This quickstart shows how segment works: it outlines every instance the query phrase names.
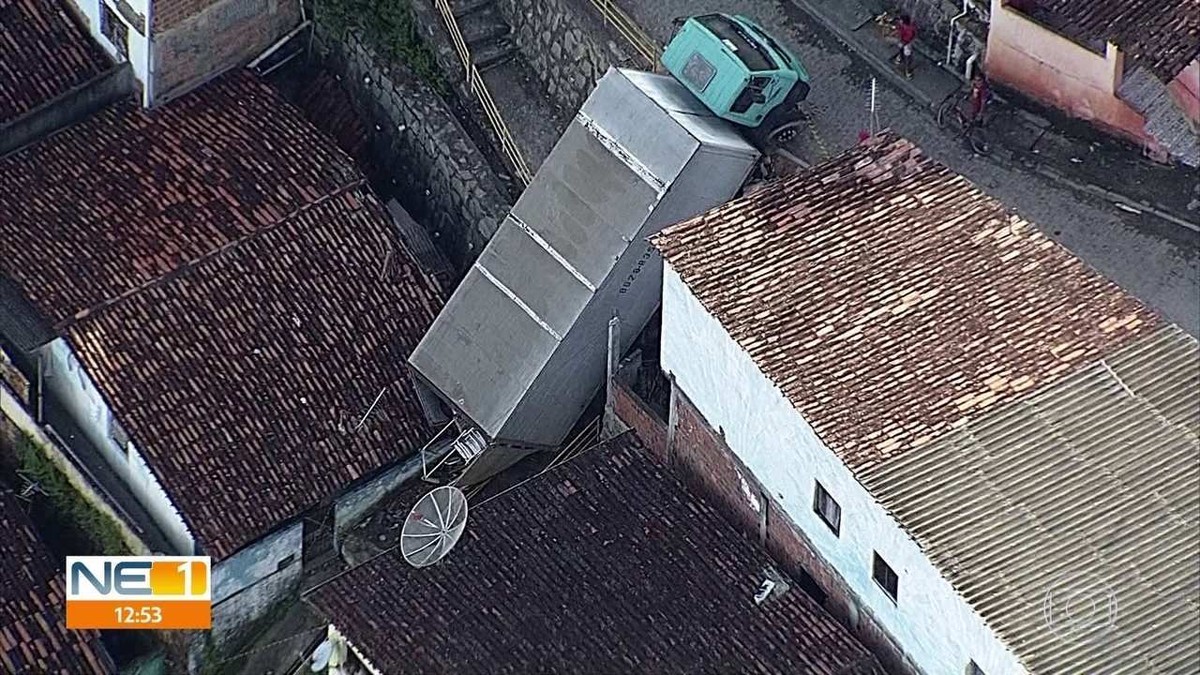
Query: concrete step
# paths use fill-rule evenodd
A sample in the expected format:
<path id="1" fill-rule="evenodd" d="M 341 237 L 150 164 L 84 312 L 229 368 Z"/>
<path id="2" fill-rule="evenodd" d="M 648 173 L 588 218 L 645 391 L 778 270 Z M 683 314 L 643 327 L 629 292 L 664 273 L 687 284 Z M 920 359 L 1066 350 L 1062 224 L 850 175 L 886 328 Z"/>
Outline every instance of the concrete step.
<path id="1" fill-rule="evenodd" d="M 457 18 L 461 18 L 473 13 L 494 5 L 494 0 L 452 0 L 451 5 L 452 14 Z"/>
<path id="2" fill-rule="evenodd" d="M 472 49 L 472 60 L 481 73 L 510 61 L 516 56 L 515 46 L 507 39 L 499 39 L 487 43 L 476 49 Z"/>
<path id="3" fill-rule="evenodd" d="M 506 37 L 511 33 L 511 29 L 495 7 L 487 7 L 470 14 L 458 20 L 458 24 L 464 40 L 472 50 L 482 46 L 491 41 Z"/>

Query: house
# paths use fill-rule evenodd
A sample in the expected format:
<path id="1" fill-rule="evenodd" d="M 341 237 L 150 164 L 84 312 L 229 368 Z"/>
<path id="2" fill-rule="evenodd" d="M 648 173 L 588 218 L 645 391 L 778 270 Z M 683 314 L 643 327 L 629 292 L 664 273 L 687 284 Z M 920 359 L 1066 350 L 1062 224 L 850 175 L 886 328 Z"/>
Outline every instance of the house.
<path id="1" fill-rule="evenodd" d="M 303 539 L 349 523 L 383 493 L 420 468 L 414 456 L 431 435 L 404 361 L 442 305 L 442 292 L 404 248 L 386 212 L 349 159 L 258 78 L 240 69 L 150 112 L 126 100 L 0 160 L 0 295 L 6 310 L 0 318 L 0 342 L 34 386 L 28 413 L 54 432 L 127 514 L 146 513 L 136 525 L 153 551 L 213 556 L 214 633 L 222 635 L 258 616 L 297 586 L 311 547 Z"/>
<path id="2" fill-rule="evenodd" d="M 1200 9 L 1193 0 L 1152 0 L 1136 3 L 1111 0 L 992 0 L 985 64 L 989 78 L 1145 147 L 1153 155 L 1200 167 Z"/>
<path id="3" fill-rule="evenodd" d="M 65 623 L 65 588 L 63 576 L 45 544 L 39 537 L 25 511 L 26 505 L 11 491 L 0 488 L 0 672 L 24 675 L 116 675 L 116 667 L 101 642 L 99 632 L 90 630 L 67 630 Z"/>
<path id="4" fill-rule="evenodd" d="M 348 643 L 347 655 L 371 673 L 713 673 L 882 673 L 873 657 L 838 622 L 773 567 L 771 559 L 755 540 L 735 530 L 712 504 L 688 491 L 632 434 L 623 434 L 521 484 L 473 502 L 463 538 L 437 565 L 414 569 L 396 552 L 380 554 L 315 590 L 307 599 Z M 385 529 L 405 520 L 419 493 L 397 500 L 374 518 Z"/>
<path id="5" fill-rule="evenodd" d="M 1200 352 L 1197 342 L 1095 272 L 1029 223 L 902 139 L 885 134 L 819 165 L 663 231 L 653 241 L 665 259 L 660 362 L 672 385 L 667 430 L 657 432 L 645 406 L 616 405 L 628 425 L 640 430 L 733 513 L 732 523 L 752 523 L 783 563 L 805 568 L 828 596 L 825 604 L 896 672 L 955 673 L 1184 672 L 1199 660 L 1197 590 L 1200 585 L 1200 493 Z"/>
<path id="6" fill-rule="evenodd" d="M 149 107 L 163 103 L 184 94 L 232 67 L 243 65 L 294 32 L 307 21 L 301 0 L 71 0 L 73 12 L 82 17 L 91 36 L 114 58 L 129 64 L 140 88 L 142 105 Z"/>
<path id="7" fill-rule="evenodd" d="M 34 141 L 50 132 L 79 120 L 101 108 L 132 93 L 136 86 L 129 64 L 115 61 L 96 43 L 88 37 L 86 26 L 71 10 L 66 0 L 13 0 L 6 3 L 0 18 L 0 30 L 5 38 L 0 43 L 0 156 Z"/>

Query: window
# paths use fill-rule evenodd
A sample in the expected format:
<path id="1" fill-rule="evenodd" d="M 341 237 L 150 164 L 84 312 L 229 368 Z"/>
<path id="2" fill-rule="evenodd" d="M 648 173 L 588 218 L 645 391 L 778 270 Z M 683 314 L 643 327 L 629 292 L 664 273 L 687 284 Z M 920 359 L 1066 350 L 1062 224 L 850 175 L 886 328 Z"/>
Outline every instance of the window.
<path id="1" fill-rule="evenodd" d="M 965 673 L 967 675 L 985 675 L 984 671 L 972 660 L 970 660 L 966 668 Z"/>
<path id="2" fill-rule="evenodd" d="M 828 525 L 835 535 L 840 535 L 840 521 L 841 511 L 840 506 L 820 483 L 816 481 L 815 486 L 813 508 L 814 512 Z"/>
<path id="3" fill-rule="evenodd" d="M 682 74 L 682 78 L 689 83 L 699 91 L 703 92 L 711 82 L 714 77 L 716 72 L 715 68 L 700 53 L 696 52 L 690 56 L 683 69 Z"/>
<path id="4" fill-rule="evenodd" d="M 873 570 L 872 575 L 874 580 L 887 594 L 894 603 L 898 598 L 898 577 L 894 570 L 887 564 L 876 551 L 873 558 Z"/>
<path id="5" fill-rule="evenodd" d="M 101 0 L 100 7 L 100 22 L 101 32 L 116 49 L 121 58 L 128 58 L 127 49 L 127 27 L 117 15 L 115 11 Z"/>

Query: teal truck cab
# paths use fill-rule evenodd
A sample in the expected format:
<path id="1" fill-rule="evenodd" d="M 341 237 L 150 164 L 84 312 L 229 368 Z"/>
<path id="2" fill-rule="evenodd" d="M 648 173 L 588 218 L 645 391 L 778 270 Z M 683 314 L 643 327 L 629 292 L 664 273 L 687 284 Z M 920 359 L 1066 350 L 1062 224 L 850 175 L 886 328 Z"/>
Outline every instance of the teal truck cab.
<path id="1" fill-rule="evenodd" d="M 663 53 L 662 62 L 668 72 L 683 84 L 715 114 L 745 128 L 750 139 L 764 149 L 786 143 L 793 135 L 802 118 L 798 105 L 809 94 L 809 76 L 798 59 L 751 20 L 743 16 L 720 14 L 708 14 L 677 21 L 678 29 Z"/>

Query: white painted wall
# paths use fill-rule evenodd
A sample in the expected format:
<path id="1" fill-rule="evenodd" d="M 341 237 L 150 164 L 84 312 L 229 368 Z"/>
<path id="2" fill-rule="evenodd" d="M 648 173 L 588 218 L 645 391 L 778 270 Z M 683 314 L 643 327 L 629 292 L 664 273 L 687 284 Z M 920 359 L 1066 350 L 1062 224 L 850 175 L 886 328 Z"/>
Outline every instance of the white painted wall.
<path id="1" fill-rule="evenodd" d="M 134 495 L 163 531 L 178 553 L 186 555 L 194 552 L 194 539 L 175 506 L 147 465 L 142 455 L 131 441 L 124 447 L 113 438 L 115 422 L 111 409 L 65 339 L 59 338 L 39 349 L 38 355 L 42 362 L 44 386 L 64 406 L 94 445 L 99 449 L 110 466 L 125 480 Z"/>
<path id="2" fill-rule="evenodd" d="M 936 570 L 913 541 L 859 483 L 838 457 L 822 443 L 809 424 L 694 296 L 669 264 L 664 269 L 661 358 L 664 370 L 674 375 L 677 384 L 713 426 L 723 429 L 726 442 L 810 539 L 820 556 L 845 579 L 861 606 L 869 609 L 921 669 L 933 675 L 962 673 L 971 658 L 989 675 L 1007 675 L 1027 672 L 969 605 Z M 814 480 L 819 480 L 842 507 L 841 536 L 835 536 L 812 510 Z M 898 603 L 894 603 L 871 579 L 872 552 L 878 551 L 899 576 Z"/>
<path id="3" fill-rule="evenodd" d="M 148 106 L 150 102 L 150 75 L 151 49 L 148 26 L 136 26 L 129 24 L 115 8 L 115 3 L 109 2 L 111 16 L 127 25 L 127 42 L 126 49 L 131 67 L 136 78 L 143 88 L 143 105 Z M 86 18 L 89 31 L 93 38 L 111 57 L 118 61 L 123 61 L 116 47 L 101 33 L 100 18 L 100 6 L 106 0 L 72 0 L 82 16 Z M 130 6 L 150 23 L 151 0 L 126 0 Z"/>

